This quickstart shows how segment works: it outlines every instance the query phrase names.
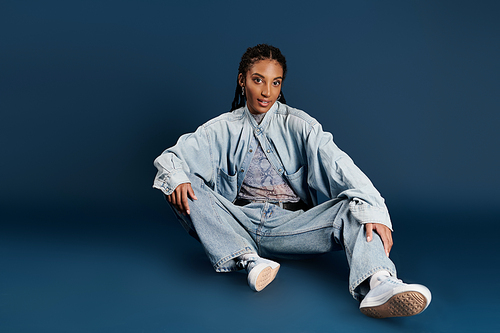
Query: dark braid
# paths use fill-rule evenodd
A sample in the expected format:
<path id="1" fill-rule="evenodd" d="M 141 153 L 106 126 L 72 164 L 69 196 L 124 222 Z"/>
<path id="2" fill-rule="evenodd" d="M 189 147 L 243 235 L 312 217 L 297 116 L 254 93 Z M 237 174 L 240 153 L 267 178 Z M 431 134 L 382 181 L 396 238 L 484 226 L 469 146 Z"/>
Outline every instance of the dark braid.
<path id="1" fill-rule="evenodd" d="M 259 44 L 253 47 L 249 47 L 243 55 L 240 62 L 238 70 L 238 75 L 241 73 L 245 78 L 249 69 L 258 61 L 267 59 L 275 60 L 280 64 L 283 70 L 283 82 L 287 73 L 286 60 L 279 49 L 279 48 L 266 44 Z M 245 105 L 245 96 L 242 95 L 242 88 L 239 84 L 237 76 L 237 82 L 234 99 L 232 103 L 231 111 L 235 110 Z M 278 99 L 279 102 L 286 103 L 283 91 L 281 91 L 281 95 Z"/>

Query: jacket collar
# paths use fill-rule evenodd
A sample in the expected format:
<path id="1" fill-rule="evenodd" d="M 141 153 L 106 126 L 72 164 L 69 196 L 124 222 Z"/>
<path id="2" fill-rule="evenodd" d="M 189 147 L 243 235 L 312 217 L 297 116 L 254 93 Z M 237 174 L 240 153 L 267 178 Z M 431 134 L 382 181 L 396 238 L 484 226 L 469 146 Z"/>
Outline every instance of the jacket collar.
<path id="1" fill-rule="evenodd" d="M 248 109 L 247 105 L 245 103 L 245 111 L 244 111 L 249 119 L 251 124 L 254 129 L 264 130 L 267 126 L 269 122 L 273 115 L 277 112 L 279 104 L 277 100 L 266 113 L 260 124 L 258 124 Z"/>

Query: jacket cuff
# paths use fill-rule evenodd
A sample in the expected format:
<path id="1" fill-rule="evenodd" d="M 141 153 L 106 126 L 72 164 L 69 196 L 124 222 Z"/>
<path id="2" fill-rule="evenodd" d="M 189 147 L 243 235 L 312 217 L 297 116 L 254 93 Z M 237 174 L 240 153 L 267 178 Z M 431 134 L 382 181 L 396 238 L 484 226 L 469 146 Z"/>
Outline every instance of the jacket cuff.
<path id="1" fill-rule="evenodd" d="M 352 214 L 359 223 L 364 224 L 371 223 L 375 223 L 382 224 L 386 226 L 393 232 L 392 225 L 389 214 L 387 208 L 384 208 L 373 206 L 362 200 L 358 198 L 353 198 L 349 204 L 349 208 Z"/>
<path id="2" fill-rule="evenodd" d="M 176 170 L 156 177 L 154 181 L 153 187 L 162 191 L 165 195 L 169 195 L 175 190 L 178 185 L 185 183 L 191 183 L 189 179 L 185 173 L 181 170 Z"/>

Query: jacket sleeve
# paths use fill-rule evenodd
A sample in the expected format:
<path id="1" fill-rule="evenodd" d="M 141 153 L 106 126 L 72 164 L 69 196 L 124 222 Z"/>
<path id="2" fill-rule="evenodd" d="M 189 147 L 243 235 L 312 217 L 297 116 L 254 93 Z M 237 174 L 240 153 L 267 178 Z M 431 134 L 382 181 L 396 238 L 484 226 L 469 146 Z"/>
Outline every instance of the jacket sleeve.
<path id="1" fill-rule="evenodd" d="M 320 124 L 316 123 L 311 129 L 307 137 L 307 156 L 309 168 L 309 182 L 311 186 L 331 199 L 336 198 L 347 198 L 349 201 L 349 208 L 354 217 L 362 224 L 371 223 L 377 223 L 384 224 L 392 230 L 392 225 L 388 211 L 384 200 L 366 175 L 357 167 L 349 156 L 337 147 L 333 140 L 333 136 L 329 133 L 323 131 Z"/>
<path id="2" fill-rule="evenodd" d="M 158 170 L 152 187 L 161 190 L 164 194 L 169 195 L 174 191 L 177 186 L 183 183 L 191 183 L 187 175 L 190 174 L 198 176 L 204 180 L 207 184 L 213 183 L 212 154 L 209 135 L 205 127 L 201 126 L 193 133 L 185 134 L 181 136 L 175 146 L 167 149 L 159 156 L 155 159 L 154 164 Z"/>

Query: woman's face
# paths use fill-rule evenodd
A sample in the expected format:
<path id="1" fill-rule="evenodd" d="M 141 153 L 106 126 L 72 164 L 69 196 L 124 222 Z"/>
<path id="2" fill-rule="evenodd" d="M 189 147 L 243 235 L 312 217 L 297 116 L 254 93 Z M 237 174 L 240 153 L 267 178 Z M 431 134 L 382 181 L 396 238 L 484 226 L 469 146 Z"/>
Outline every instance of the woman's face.
<path id="1" fill-rule="evenodd" d="M 283 77 L 283 70 L 281 66 L 276 60 L 265 59 L 256 62 L 247 72 L 245 77 L 240 72 L 238 79 L 240 85 L 244 89 L 248 108 L 251 113 L 256 114 L 266 113 L 278 98 L 280 94 Z"/>

